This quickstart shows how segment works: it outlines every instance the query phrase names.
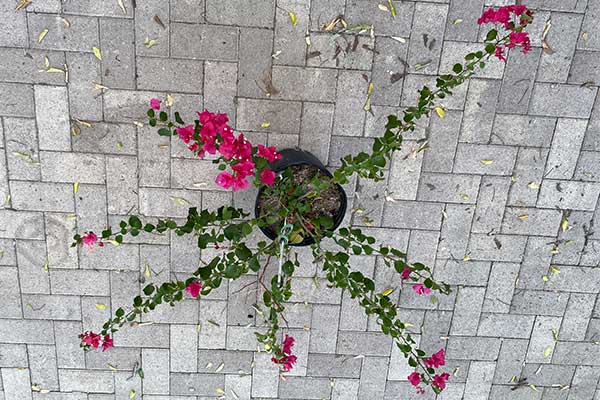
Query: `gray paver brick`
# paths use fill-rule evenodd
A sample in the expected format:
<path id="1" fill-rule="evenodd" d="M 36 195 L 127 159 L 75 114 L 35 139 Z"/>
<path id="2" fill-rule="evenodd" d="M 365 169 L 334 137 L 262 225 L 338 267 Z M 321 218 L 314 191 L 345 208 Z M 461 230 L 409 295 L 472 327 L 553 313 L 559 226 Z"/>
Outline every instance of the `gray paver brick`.
<path id="1" fill-rule="evenodd" d="M 491 269 L 482 312 L 491 312 L 508 313 L 510 309 L 510 305 L 514 292 L 516 280 L 519 275 L 520 264 L 516 263 L 502 263 L 494 262 Z"/>
<path id="2" fill-rule="evenodd" d="M 59 369 L 58 371 L 61 384 L 61 389 L 65 391 L 83 391 L 101 393 L 114 393 L 114 386 L 113 375 L 111 371 L 99 371 L 81 370 Z"/>
<path id="3" fill-rule="evenodd" d="M 400 102 L 400 94 L 405 92 L 400 90 L 401 86 L 406 78 L 398 79 L 398 77 L 407 74 L 407 69 L 406 62 L 409 46 L 407 43 L 401 43 L 391 38 L 377 36 L 375 40 L 375 48 L 376 52 L 374 56 L 373 67 L 373 71 L 371 77 L 374 87 L 371 97 L 373 104 L 382 105 L 398 106 Z"/>
<path id="4" fill-rule="evenodd" d="M 36 108 L 36 115 L 39 139 L 39 146 L 40 150 L 59 150 L 69 151 L 71 147 L 70 138 L 70 130 L 68 100 L 66 88 L 60 87 L 42 86 L 36 85 L 34 88 Z"/>
<path id="5" fill-rule="evenodd" d="M 474 211 L 473 206 L 467 205 L 459 205 L 449 204 L 446 206 L 438 248 L 438 252 L 437 256 L 441 258 L 463 258 L 466 256 L 469 237 L 469 232 Z"/>
<path id="6" fill-rule="evenodd" d="M 589 118 L 593 105 L 597 90 L 583 87 L 575 85 L 536 83 L 534 87 L 531 101 L 530 112 L 533 114 L 547 116 L 554 116 L 570 118 Z M 566 103 L 558 100 L 559 99 L 569 98 L 574 100 Z"/>
<path id="7" fill-rule="evenodd" d="M 166 60 L 163 58 L 137 57 L 136 75 L 138 88 L 147 90 L 166 91 L 187 92 L 196 93 L 202 91 L 203 77 L 203 62 L 195 60 Z"/>
<path id="8" fill-rule="evenodd" d="M 246 99 L 241 98 L 238 99 L 236 127 L 242 131 L 246 131 L 250 130 L 257 131 L 265 130 L 286 133 L 299 133 L 300 126 L 297 122 L 300 118 L 302 111 L 302 104 L 298 102 Z M 261 124 L 269 124 L 267 128 L 262 128 Z"/>
<path id="9" fill-rule="evenodd" d="M 513 376 L 520 376 L 527 352 L 528 341 L 524 339 L 507 339 L 502 342 L 497 362 L 497 366 L 493 381 L 495 383 L 499 383 L 504 384 L 509 383 Z"/>
<path id="10" fill-rule="evenodd" d="M 21 307 L 18 272 L 17 268 L 2 268 L 0 271 L 0 290 L 4 295 L 0 302 L 0 317 L 5 318 L 21 318 L 23 315 Z"/>
<path id="11" fill-rule="evenodd" d="M 437 71 L 442 51 L 442 43 L 444 28 L 448 11 L 448 6 L 443 4 L 438 4 L 416 3 L 414 9 L 414 16 L 410 34 L 411 38 L 409 45 L 408 62 L 411 66 L 410 71 L 412 73 L 416 72 L 424 74 L 435 74 Z M 430 62 L 426 67 L 417 70 L 416 65 L 426 63 Z"/>
<path id="12" fill-rule="evenodd" d="M 6 116 L 29 117 L 34 117 L 35 115 L 34 111 L 33 88 L 31 85 L 16 83 L 0 83 L 0 98 L 2 98 L 2 110 L 0 110 L 0 115 Z"/>
<path id="13" fill-rule="evenodd" d="M 363 77 L 363 73 L 356 71 L 341 71 L 338 76 L 336 105 L 335 109 L 333 130 L 337 135 L 346 136 L 362 136 L 366 112 L 364 112 L 363 108 L 369 84 Z"/>
<path id="14" fill-rule="evenodd" d="M 275 6 L 274 8 L 275 0 L 262 1 L 258 0 L 251 0 L 248 2 L 241 3 L 234 0 L 206 0 L 206 18 L 208 22 L 217 24 L 264 27 L 272 27 L 274 18 Z"/>
<path id="15" fill-rule="evenodd" d="M 547 208 L 555 208 L 581 210 L 594 210 L 600 193 L 600 184 L 592 182 L 561 181 L 548 179 L 543 182 L 540 190 L 540 194 L 538 202 L 538 207 Z"/>
<path id="16" fill-rule="evenodd" d="M 380 35 L 408 37 L 410 33 L 411 23 L 415 7 L 412 3 L 393 2 L 397 13 L 396 18 L 392 18 L 390 13 L 381 11 L 374 3 L 367 0 L 353 0 L 346 3 L 346 18 L 349 25 L 363 24 L 365 20 L 376 27 L 375 32 Z M 326 23 L 330 21 L 323 21 Z M 334 17 L 333 14 L 330 18 Z"/>
<path id="17" fill-rule="evenodd" d="M 536 98 L 535 95 L 534 81 L 536 73 L 535 70 L 538 64 L 539 58 L 541 53 L 541 49 L 534 48 L 526 56 L 519 51 L 511 51 L 509 55 L 498 102 L 498 111 L 503 113 L 526 114 L 528 106 L 532 100 L 535 105 Z M 544 113 L 532 112 L 532 114 L 545 115 Z M 548 115 L 555 116 L 552 113 Z"/>
<path id="18" fill-rule="evenodd" d="M 568 294 L 566 293 L 544 291 L 524 290 L 520 290 L 515 292 L 511 306 L 511 313 L 532 315 L 545 316 L 562 316 L 565 312 L 568 300 Z"/>
<path id="19" fill-rule="evenodd" d="M 279 397 L 282 399 L 294 399 L 301 395 L 306 399 L 316 399 L 314 400 L 330 397 L 331 389 L 329 379 L 325 378 L 301 377 L 289 377 L 284 381 L 280 382 L 279 387 Z"/>
<path id="20" fill-rule="evenodd" d="M 398 202 L 388 202 L 384 210 L 383 221 L 383 226 L 412 229 L 420 229 L 437 230 L 441 227 L 443 204 L 419 202 L 400 201 Z"/>
<path id="21" fill-rule="evenodd" d="M 25 345 L 17 344 L 2 344 L 0 347 L 0 367 L 4 368 L 8 367 L 25 368 L 28 366 L 27 349 Z"/>
<path id="22" fill-rule="evenodd" d="M 92 82 L 101 83 L 101 66 L 98 62 L 98 60 L 92 53 L 67 53 L 67 57 L 66 61 L 69 68 L 69 81 L 68 85 L 69 107 L 70 116 L 82 120 L 89 120 L 96 121 L 102 119 L 102 99 L 100 91 L 94 89 Z"/>
<path id="23" fill-rule="evenodd" d="M 0 56 L 4 59 L 10 59 L 11 63 L 2 63 L 0 66 L 0 75 L 3 81 L 9 82 L 28 83 L 43 83 L 57 85 L 65 85 L 65 77 L 63 73 L 49 73 L 42 69 L 44 65 L 44 57 L 48 57 L 51 66 L 58 68 L 64 71 L 65 58 L 64 53 L 56 51 L 29 50 L 25 53 L 23 50 L 11 48 L 0 48 Z"/>
<path id="24" fill-rule="evenodd" d="M 500 80 L 492 80 L 474 79 L 470 81 L 465 104 L 465 109 L 461 126 L 460 142 L 488 144 L 492 131 L 492 126 L 494 122 L 494 113 L 501 85 Z"/>
<path id="25" fill-rule="evenodd" d="M 100 38 L 100 42 L 102 53 L 102 83 L 109 88 L 133 89 L 135 84 L 135 72 L 134 21 L 125 19 L 104 18 L 99 20 Z"/>
<path id="26" fill-rule="evenodd" d="M 447 358 L 460 360 L 464 359 L 479 360 L 485 361 L 490 360 L 495 360 L 498 356 L 500 350 L 501 342 L 502 341 L 498 338 L 470 337 L 452 336 L 448 341 L 446 353 Z"/>
<path id="27" fill-rule="evenodd" d="M 99 40 L 98 35 L 98 22 L 96 18 L 92 18 L 77 16 L 69 16 L 70 27 L 67 27 L 59 16 L 48 14 L 30 14 L 28 17 L 28 30 L 33 33 L 30 36 L 30 47 L 38 49 L 42 49 L 72 51 L 91 52 L 93 47 L 98 47 Z M 40 43 L 38 35 L 45 29 L 49 31 Z"/>
<path id="28" fill-rule="evenodd" d="M 172 55 L 179 58 L 189 58 L 201 60 L 211 60 L 236 61 L 238 56 L 238 29 L 229 27 L 210 25 L 191 25 L 187 24 L 173 23 L 171 26 L 171 37 Z"/>
<path id="29" fill-rule="evenodd" d="M 2 368 L 1 372 L 2 382 L 3 380 L 4 393 L 7 399 L 17 399 L 30 400 L 32 399 L 30 375 L 28 369 L 18 368 Z"/>
<path id="30" fill-rule="evenodd" d="M 560 213 L 555 210 L 547 209 L 529 208 L 507 207 L 503 222 L 502 233 L 511 234 L 550 236 L 554 236 L 558 230 L 561 220 Z"/>
<path id="31" fill-rule="evenodd" d="M 12 198 L 12 203 L 15 209 L 42 211 L 74 212 L 73 190 L 73 186 L 65 183 L 48 183 L 36 182 L 12 181 L 10 185 Z"/>
<path id="32" fill-rule="evenodd" d="M 450 333 L 454 335 L 474 335 L 477 333 L 482 305 L 483 305 L 485 292 L 485 288 L 467 287 L 461 287 L 458 291 Z M 485 316 L 483 316 L 481 320 L 485 320 Z"/>
<path id="33" fill-rule="evenodd" d="M 285 100 L 303 100 L 323 102 L 324 101 L 333 101 L 334 99 L 337 71 L 323 68 L 280 66 L 274 66 L 272 70 L 272 82 L 274 86 L 280 92 L 273 97 Z"/>
<path id="34" fill-rule="evenodd" d="M 423 157 L 423 171 L 432 172 L 451 172 L 454 162 L 454 153 L 456 150 L 460 128 L 462 113 L 458 112 L 447 112 L 444 119 L 436 118 L 432 118 L 430 124 L 430 139 L 428 143 L 430 148 L 425 151 Z"/>
<path id="35" fill-rule="evenodd" d="M 485 336 L 511 338 L 520 338 L 527 339 L 530 337 L 534 322 L 535 316 L 525 315 L 503 314 L 483 314 L 477 332 L 477 336 Z"/>
<path id="36" fill-rule="evenodd" d="M 548 117 L 537 117 L 525 115 L 509 114 L 497 114 L 494 121 L 491 139 L 493 144 L 516 145 L 527 147 L 550 147 L 557 119 Z"/>

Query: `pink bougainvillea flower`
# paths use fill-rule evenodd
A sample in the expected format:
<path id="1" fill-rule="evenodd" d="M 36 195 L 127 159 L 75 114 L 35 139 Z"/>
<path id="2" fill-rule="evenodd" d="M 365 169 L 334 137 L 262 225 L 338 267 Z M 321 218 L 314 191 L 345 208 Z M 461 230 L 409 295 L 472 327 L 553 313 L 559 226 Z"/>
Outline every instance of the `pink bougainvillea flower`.
<path id="1" fill-rule="evenodd" d="M 432 382 L 432 386 L 436 387 L 441 390 L 445 389 L 447 380 L 449 379 L 449 374 L 447 373 L 443 373 L 439 375 L 435 375 Z"/>
<path id="2" fill-rule="evenodd" d="M 509 28 L 510 16 L 510 12 L 508 8 L 509 7 L 500 7 L 495 13 L 493 20 L 494 23 L 500 23 L 504 25 L 507 29 Z"/>
<path id="3" fill-rule="evenodd" d="M 478 20 L 477 22 L 479 25 L 491 22 L 494 20 L 496 12 L 493 8 L 488 8 L 490 9 L 485 10 L 482 15 Z"/>
<path id="4" fill-rule="evenodd" d="M 411 271 L 410 268 L 406 267 L 407 268 L 404 268 L 401 274 L 401 279 L 408 279 L 410 275 Z"/>
<path id="5" fill-rule="evenodd" d="M 233 190 L 235 191 L 247 189 L 249 187 L 249 183 L 246 178 L 239 175 L 236 175 L 233 181 Z"/>
<path id="6" fill-rule="evenodd" d="M 421 382 L 421 378 L 419 373 L 417 372 L 412 372 L 408 377 L 409 382 L 414 386 L 418 386 Z"/>
<path id="7" fill-rule="evenodd" d="M 189 283 L 186 288 L 186 290 L 193 298 L 197 298 L 199 295 L 202 286 L 201 282 L 194 282 L 196 281 Z"/>
<path id="8" fill-rule="evenodd" d="M 511 32 L 509 35 L 509 43 L 505 45 L 508 48 L 514 48 L 518 46 L 522 46 L 522 53 L 527 54 L 531 47 L 530 39 L 527 32 Z"/>
<path id="9" fill-rule="evenodd" d="M 288 355 L 291 355 L 292 351 L 291 348 L 294 346 L 295 340 L 294 338 L 286 334 L 283 342 L 282 349 L 283 352 Z"/>
<path id="10" fill-rule="evenodd" d="M 188 125 L 184 127 L 180 127 L 176 128 L 176 131 L 181 140 L 183 140 L 186 144 L 190 142 L 190 141 L 193 137 L 194 133 L 194 125 Z"/>
<path id="11" fill-rule="evenodd" d="M 212 139 L 208 139 L 204 144 L 202 148 L 203 151 L 207 152 L 212 155 L 216 154 L 216 150 L 217 150 L 215 141 Z"/>
<path id="12" fill-rule="evenodd" d="M 504 50 L 502 47 L 498 46 L 496 46 L 495 52 L 495 56 L 502 61 L 506 62 L 506 59 L 503 54 L 504 54 Z"/>
<path id="13" fill-rule="evenodd" d="M 288 355 L 283 358 L 283 370 L 286 372 L 288 372 L 293 369 L 293 365 L 296 363 L 297 359 L 298 358 L 294 355 Z"/>
<path id="14" fill-rule="evenodd" d="M 92 232 L 89 232 L 89 233 L 83 236 L 82 238 L 83 244 L 88 246 L 88 247 L 92 248 L 94 244 L 98 241 L 98 239 L 97 235 Z"/>
<path id="15" fill-rule="evenodd" d="M 264 184 L 269 185 L 273 185 L 275 182 L 275 178 L 276 176 L 274 172 L 268 169 L 266 169 L 261 172 L 261 182 Z"/>
<path id="16" fill-rule="evenodd" d="M 161 101 L 155 98 L 152 98 L 150 101 L 150 107 L 155 110 L 160 110 L 161 105 Z"/>
<path id="17" fill-rule="evenodd" d="M 205 124 L 210 121 L 214 118 L 214 114 L 206 110 L 205 109 L 202 113 L 198 112 L 199 121 L 201 124 Z"/>
<path id="18" fill-rule="evenodd" d="M 98 348 L 100 344 L 101 338 L 101 336 L 97 334 L 90 331 L 88 331 L 79 335 L 79 337 L 84 345 L 90 346 L 94 348 Z"/>
<path id="19" fill-rule="evenodd" d="M 511 5 L 513 6 L 509 6 L 511 10 L 511 11 L 515 13 L 515 15 L 519 16 L 526 12 L 527 11 L 527 7 L 524 5 Z"/>
<path id="20" fill-rule="evenodd" d="M 232 166 L 232 170 L 238 175 L 244 178 L 245 177 L 253 174 L 255 165 L 252 161 L 245 161 L 236 164 Z"/>
<path id="21" fill-rule="evenodd" d="M 260 157 L 267 159 L 267 161 L 272 162 L 281 159 L 281 155 L 276 152 L 276 148 L 274 146 L 268 147 L 262 146 L 264 145 L 259 144 L 258 147 L 257 155 Z"/>
<path id="22" fill-rule="evenodd" d="M 237 148 L 235 144 L 235 143 L 230 142 L 226 142 L 224 141 L 219 145 L 219 149 L 218 149 L 222 156 L 226 159 L 230 159 L 234 157 L 236 153 Z"/>
<path id="23" fill-rule="evenodd" d="M 113 340 L 109 335 L 105 335 L 103 339 L 102 348 L 102 352 L 103 352 L 112 347 L 113 347 Z"/>
<path id="24" fill-rule="evenodd" d="M 430 289 L 426 287 L 422 284 L 416 284 L 412 286 L 412 287 L 415 292 L 420 295 L 427 294 L 428 294 L 432 291 Z"/>
<path id="25" fill-rule="evenodd" d="M 440 349 L 439 351 L 434 354 L 429 358 L 424 360 L 425 365 L 431 368 L 438 368 L 445 365 L 445 351 L 444 349 Z"/>
<path id="26" fill-rule="evenodd" d="M 219 173 L 216 178 L 215 181 L 217 185 L 226 189 L 230 188 L 233 184 L 234 178 L 229 172 L 225 171 Z"/>

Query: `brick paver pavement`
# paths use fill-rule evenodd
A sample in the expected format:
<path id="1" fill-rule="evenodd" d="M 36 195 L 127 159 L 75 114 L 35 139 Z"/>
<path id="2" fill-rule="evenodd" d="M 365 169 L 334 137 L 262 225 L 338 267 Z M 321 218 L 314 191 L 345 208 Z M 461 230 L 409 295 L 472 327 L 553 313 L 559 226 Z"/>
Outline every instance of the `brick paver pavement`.
<path id="1" fill-rule="evenodd" d="M 193 159 L 180 144 L 158 136 L 150 127 L 141 124 L 149 97 L 170 95 L 188 118 L 203 107 L 228 113 L 236 127 L 255 141 L 283 147 L 300 146 L 334 167 L 342 155 L 369 147 L 372 137 L 381 133 L 386 116 L 414 103 L 417 88 L 447 70 L 482 38 L 476 20 L 483 8 L 483 0 L 395 1 L 396 19 L 371 0 L 124 0 L 122 10 L 118 0 L 33 0 L 26 9 L 15 12 L 16 0 L 0 1 L 0 400 L 122 400 L 130 397 L 157 400 L 244 399 L 431 399 L 431 395 L 417 396 L 405 377 L 410 371 L 400 354 L 344 292 L 327 290 L 321 272 L 307 260 L 293 282 L 297 292 L 287 311 L 289 330 L 297 339 L 298 367 L 282 378 L 265 353 L 256 352 L 253 277 L 241 278 L 199 302 L 188 301 L 143 317 L 148 324 L 118 332 L 112 351 L 82 353 L 76 334 L 99 326 L 117 307 L 128 305 L 145 281 L 158 281 L 194 270 L 200 256 L 192 242 L 172 236 L 136 238 L 117 248 L 88 250 L 69 248 L 72 233 L 113 225 L 130 212 L 150 217 L 183 217 L 187 206 L 171 201 L 174 196 L 211 209 L 228 202 L 251 208 L 254 192 L 232 194 L 216 188 L 210 162 Z M 409 290 L 394 292 L 402 313 L 427 352 L 446 347 L 450 385 L 439 399 L 543 399 L 600 400 L 600 221 L 600 95 L 600 0 L 532 0 L 529 5 L 538 10 L 532 30 L 533 49 L 528 56 L 512 52 L 506 65 L 496 61 L 445 101 L 446 117 L 420 121 L 418 130 L 406 137 L 403 150 L 395 156 L 384 184 L 356 181 L 347 187 L 352 205 L 346 219 L 434 267 L 436 276 L 454 286 L 452 294 L 438 299 L 418 298 Z M 339 14 L 351 24 L 374 24 L 374 34 L 335 36 L 322 26 Z M 399 285 L 374 257 L 359 257 L 354 264 L 383 287 Z M 369 81 L 373 81 L 372 115 L 363 111 Z M 552 50 L 542 51 L 541 37 L 547 20 L 552 23 L 545 39 Z M 131 373 L 136 367 L 143 368 L 145 379 Z M 504 5 L 504 0 L 485 0 L 485 4 Z M 101 50 L 102 61 L 95 57 L 93 47 Z M 290 10 L 298 19 L 295 27 L 290 20 Z M 426 139 L 428 150 L 416 154 Z"/>

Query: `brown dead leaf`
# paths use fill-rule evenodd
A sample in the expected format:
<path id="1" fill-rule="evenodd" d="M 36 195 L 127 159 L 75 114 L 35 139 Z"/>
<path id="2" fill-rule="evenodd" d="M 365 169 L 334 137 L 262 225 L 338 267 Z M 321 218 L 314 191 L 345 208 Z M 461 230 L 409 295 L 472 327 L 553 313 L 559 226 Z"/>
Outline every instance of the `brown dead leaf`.
<path id="1" fill-rule="evenodd" d="M 328 23 L 323 26 L 323 30 L 325 31 L 329 31 L 333 30 L 338 23 L 339 22 L 341 21 L 342 17 L 341 15 L 338 15 Z"/>
<path id="2" fill-rule="evenodd" d="M 153 19 L 162 29 L 166 29 L 166 27 L 158 15 L 154 15 Z"/>
<path id="3" fill-rule="evenodd" d="M 319 51 L 312 51 L 307 54 L 306 59 L 309 59 L 317 57 L 321 55 L 321 52 Z"/>
<path id="4" fill-rule="evenodd" d="M 118 5 L 121 9 L 123 13 L 123 14 L 127 14 L 127 12 L 123 2 L 123 0 L 117 0 Z"/>

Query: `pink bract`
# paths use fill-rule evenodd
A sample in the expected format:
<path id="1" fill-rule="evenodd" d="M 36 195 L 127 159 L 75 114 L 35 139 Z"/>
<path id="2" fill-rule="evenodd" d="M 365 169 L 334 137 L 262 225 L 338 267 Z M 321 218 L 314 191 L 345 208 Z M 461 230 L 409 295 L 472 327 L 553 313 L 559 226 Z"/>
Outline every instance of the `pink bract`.
<path id="1" fill-rule="evenodd" d="M 275 182 L 276 174 L 272 171 L 268 169 L 265 169 L 261 174 L 261 182 L 264 184 L 269 185 L 273 185 Z"/>
<path id="2" fill-rule="evenodd" d="M 197 298 L 203 285 L 199 282 L 191 282 L 191 283 L 187 285 L 186 290 L 193 298 Z"/>
<path id="3" fill-rule="evenodd" d="M 160 110 L 161 105 L 161 101 L 155 98 L 152 98 L 150 101 L 150 107 L 155 110 Z"/>
<path id="4" fill-rule="evenodd" d="M 429 294 L 431 291 L 432 290 L 426 287 L 422 284 L 416 284 L 412 286 L 412 287 L 415 292 L 420 295 L 427 294 Z"/>
<path id="5" fill-rule="evenodd" d="M 401 279 L 408 279 L 410 275 L 411 271 L 409 268 L 404 268 L 401 274 Z"/>
<path id="6" fill-rule="evenodd" d="M 414 386 L 418 386 L 421 382 L 421 378 L 419 373 L 417 372 L 413 372 L 407 377 L 410 383 Z"/>
<path id="7" fill-rule="evenodd" d="M 444 349 L 440 349 L 440 350 L 424 361 L 425 365 L 431 368 L 438 368 L 445 365 L 445 351 Z"/>
<path id="8" fill-rule="evenodd" d="M 441 390 L 445 389 L 447 380 L 449 379 L 449 374 L 447 373 L 443 373 L 440 375 L 435 375 L 433 379 L 432 386 L 439 388 Z"/>
<path id="9" fill-rule="evenodd" d="M 98 241 L 98 239 L 97 235 L 92 232 L 89 232 L 89 233 L 83 236 L 82 239 L 83 244 L 88 246 L 88 247 L 92 248 L 94 244 Z"/>

